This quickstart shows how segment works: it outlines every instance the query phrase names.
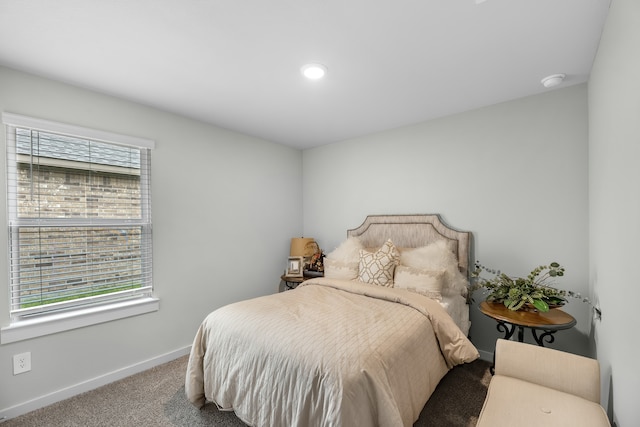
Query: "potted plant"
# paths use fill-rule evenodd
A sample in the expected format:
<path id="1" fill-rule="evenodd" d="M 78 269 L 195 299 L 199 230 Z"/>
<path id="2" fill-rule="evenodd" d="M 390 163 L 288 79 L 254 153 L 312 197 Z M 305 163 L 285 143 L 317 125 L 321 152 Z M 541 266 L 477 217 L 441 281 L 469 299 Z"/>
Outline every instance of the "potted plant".
<path id="1" fill-rule="evenodd" d="M 564 276 L 564 268 L 556 262 L 540 266 L 532 270 L 527 277 L 511 277 L 499 271 L 487 268 L 476 261 L 474 270 L 471 276 L 476 280 L 472 290 L 481 288 L 488 292 L 487 301 L 501 303 L 511 310 L 537 310 L 541 312 L 547 312 L 550 308 L 562 306 L 567 302 L 566 296 L 580 297 L 580 294 L 557 289 L 549 285 L 550 279 Z M 491 273 L 493 277 L 488 279 L 480 275 L 484 272 Z"/>

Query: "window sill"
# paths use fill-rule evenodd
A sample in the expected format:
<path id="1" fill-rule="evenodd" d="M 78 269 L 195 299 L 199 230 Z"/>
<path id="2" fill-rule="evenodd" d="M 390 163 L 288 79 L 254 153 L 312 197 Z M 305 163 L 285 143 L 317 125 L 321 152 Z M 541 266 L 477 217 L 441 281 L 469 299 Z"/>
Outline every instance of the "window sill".
<path id="1" fill-rule="evenodd" d="M 16 321 L 7 326 L 0 329 L 0 345 L 29 339 L 74 329 L 157 311 L 159 307 L 159 299 L 151 297 L 137 299 L 109 304 L 96 307 L 81 309 L 70 312 L 47 315 L 31 319 Z"/>

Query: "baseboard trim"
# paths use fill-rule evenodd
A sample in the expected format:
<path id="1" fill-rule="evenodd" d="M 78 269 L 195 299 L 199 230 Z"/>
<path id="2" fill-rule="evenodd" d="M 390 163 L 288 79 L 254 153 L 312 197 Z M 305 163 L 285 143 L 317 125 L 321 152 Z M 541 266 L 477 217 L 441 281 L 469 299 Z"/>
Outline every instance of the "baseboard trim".
<path id="1" fill-rule="evenodd" d="M 188 346 L 117 370 L 83 382 L 74 385 L 14 406 L 6 409 L 0 410 L 0 423 L 27 413 L 91 390 L 157 366 L 171 361 L 183 356 L 189 354 L 191 346 Z"/>
<path id="2" fill-rule="evenodd" d="M 494 353 L 485 351 L 479 349 L 480 359 L 486 361 L 493 362 Z"/>

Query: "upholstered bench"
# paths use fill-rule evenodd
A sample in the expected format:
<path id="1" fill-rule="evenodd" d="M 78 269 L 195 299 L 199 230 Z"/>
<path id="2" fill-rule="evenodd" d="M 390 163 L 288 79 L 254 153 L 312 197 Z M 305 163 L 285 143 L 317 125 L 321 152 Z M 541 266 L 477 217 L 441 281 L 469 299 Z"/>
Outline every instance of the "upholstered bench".
<path id="1" fill-rule="evenodd" d="M 608 418 L 600 403 L 600 372 L 599 361 L 556 350 L 518 342 L 499 339 L 496 344 L 495 361 L 495 374 L 491 380 L 477 426 L 484 427 L 516 426 L 520 427 L 533 426 L 558 427 L 577 426 L 583 427 L 598 426 L 610 426 Z"/>

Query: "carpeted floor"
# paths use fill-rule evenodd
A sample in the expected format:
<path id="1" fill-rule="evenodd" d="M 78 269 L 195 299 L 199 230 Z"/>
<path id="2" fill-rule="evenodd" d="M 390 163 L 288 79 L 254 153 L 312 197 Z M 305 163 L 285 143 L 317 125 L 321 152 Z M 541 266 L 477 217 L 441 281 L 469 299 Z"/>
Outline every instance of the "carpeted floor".
<path id="1" fill-rule="evenodd" d="M 189 427 L 212 426 L 245 426 L 232 412 L 221 412 L 212 404 L 206 405 L 204 409 L 198 410 L 187 401 L 184 390 L 184 376 L 186 369 L 187 355 L 171 362 L 21 416 L 1 423 L 1 427 L 93 427 L 172 426 Z M 414 426 L 421 427 L 475 426 L 483 403 L 490 378 L 488 370 L 490 363 L 478 360 L 470 364 L 455 367 L 441 381 Z"/>

